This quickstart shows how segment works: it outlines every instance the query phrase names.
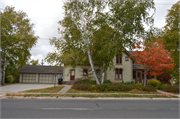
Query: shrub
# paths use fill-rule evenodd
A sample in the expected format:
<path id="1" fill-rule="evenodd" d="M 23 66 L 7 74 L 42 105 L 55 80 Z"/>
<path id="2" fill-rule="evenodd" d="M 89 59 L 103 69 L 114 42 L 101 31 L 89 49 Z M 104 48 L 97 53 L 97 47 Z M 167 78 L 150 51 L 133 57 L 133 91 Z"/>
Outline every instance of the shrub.
<path id="1" fill-rule="evenodd" d="M 97 81 L 87 78 L 83 79 L 79 79 L 74 82 L 74 84 L 89 84 L 93 85 L 97 83 L 95 82 Z"/>
<path id="2" fill-rule="evenodd" d="M 168 86 L 171 84 L 163 83 L 161 84 L 157 87 L 159 90 L 165 90 L 167 87 Z"/>
<path id="3" fill-rule="evenodd" d="M 174 86 L 168 85 L 164 90 L 163 88 L 164 91 L 169 92 L 175 93 L 179 93 L 179 85 L 172 85 Z"/>
<path id="4" fill-rule="evenodd" d="M 142 87 L 142 91 L 152 92 L 156 92 L 157 90 L 157 88 L 153 86 L 149 85 L 148 85 L 144 87 Z"/>
<path id="5" fill-rule="evenodd" d="M 156 87 L 158 87 L 159 84 L 160 86 L 161 82 L 155 79 L 150 79 L 152 80 L 148 80 L 148 85 Z"/>
<path id="6" fill-rule="evenodd" d="M 109 80 L 104 80 L 104 83 L 102 84 L 110 84 L 113 83 Z"/>
<path id="7" fill-rule="evenodd" d="M 14 81 L 14 77 L 12 75 L 8 75 L 6 78 L 6 82 L 9 83 L 13 83 Z"/>
<path id="8" fill-rule="evenodd" d="M 143 84 L 139 82 L 135 84 L 138 86 L 142 86 Z"/>

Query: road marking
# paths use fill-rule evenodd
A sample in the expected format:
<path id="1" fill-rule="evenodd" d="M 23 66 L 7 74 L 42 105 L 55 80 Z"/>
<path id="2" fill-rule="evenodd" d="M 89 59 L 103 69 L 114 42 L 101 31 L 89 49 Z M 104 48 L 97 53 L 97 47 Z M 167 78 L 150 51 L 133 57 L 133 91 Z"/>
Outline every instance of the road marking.
<path id="1" fill-rule="evenodd" d="M 42 108 L 40 109 L 47 110 L 95 110 L 97 108 Z"/>

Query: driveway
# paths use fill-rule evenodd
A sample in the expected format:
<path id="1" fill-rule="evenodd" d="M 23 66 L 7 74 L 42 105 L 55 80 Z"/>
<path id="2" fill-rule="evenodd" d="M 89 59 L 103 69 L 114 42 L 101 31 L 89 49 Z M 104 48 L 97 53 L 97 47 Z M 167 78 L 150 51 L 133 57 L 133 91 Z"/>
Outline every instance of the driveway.
<path id="1" fill-rule="evenodd" d="M 33 89 L 39 89 L 43 88 L 52 87 L 55 85 L 53 84 L 14 84 L 12 85 L 11 85 L 0 87 L 0 93 L 18 93 L 16 92 L 23 91 Z"/>

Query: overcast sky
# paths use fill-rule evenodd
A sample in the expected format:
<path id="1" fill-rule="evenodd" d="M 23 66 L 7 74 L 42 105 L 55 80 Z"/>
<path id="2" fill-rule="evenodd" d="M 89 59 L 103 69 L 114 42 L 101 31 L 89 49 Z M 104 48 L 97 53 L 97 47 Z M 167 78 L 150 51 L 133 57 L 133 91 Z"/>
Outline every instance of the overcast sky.
<path id="1" fill-rule="evenodd" d="M 4 9 L 7 5 L 11 5 L 15 7 L 15 10 L 21 10 L 27 14 L 31 21 L 31 23 L 33 23 L 35 24 L 34 29 L 35 33 L 40 37 L 36 46 L 32 48 L 30 52 L 32 53 L 31 59 L 35 59 L 35 60 L 39 59 L 39 63 L 41 63 L 42 59 L 44 59 L 47 54 L 47 53 L 52 52 L 54 51 L 53 47 L 50 46 L 49 42 L 49 38 L 55 37 L 59 37 L 60 36 L 57 31 L 57 28 L 60 27 L 57 22 L 63 19 L 63 14 L 64 10 L 62 8 L 63 4 L 62 0 L 0 0 L 0 8 Z M 173 4 L 174 4 L 179 0 L 155 0 L 156 13 L 155 13 L 154 17 L 155 21 L 154 25 L 155 27 L 162 28 L 165 24 L 165 17 L 167 14 L 167 9 L 169 9 L 171 8 Z M 45 63 L 44 61 L 45 65 L 47 65 L 46 61 Z"/>

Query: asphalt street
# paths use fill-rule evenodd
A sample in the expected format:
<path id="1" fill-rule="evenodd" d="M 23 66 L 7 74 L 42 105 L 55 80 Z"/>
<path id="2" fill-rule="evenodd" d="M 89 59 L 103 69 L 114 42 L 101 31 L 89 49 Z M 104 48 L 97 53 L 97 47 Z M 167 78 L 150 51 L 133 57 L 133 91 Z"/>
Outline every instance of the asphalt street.
<path id="1" fill-rule="evenodd" d="M 117 119 L 126 118 L 159 118 L 163 119 L 167 118 L 172 119 L 179 119 L 179 101 L 167 100 L 95 100 L 91 99 L 87 100 L 76 100 L 48 99 L 44 99 L 40 100 L 34 99 L 1 99 L 1 117 L 2 119 L 7 118 L 41 118 L 46 118 L 50 119 L 55 118 L 119 118 Z"/>

